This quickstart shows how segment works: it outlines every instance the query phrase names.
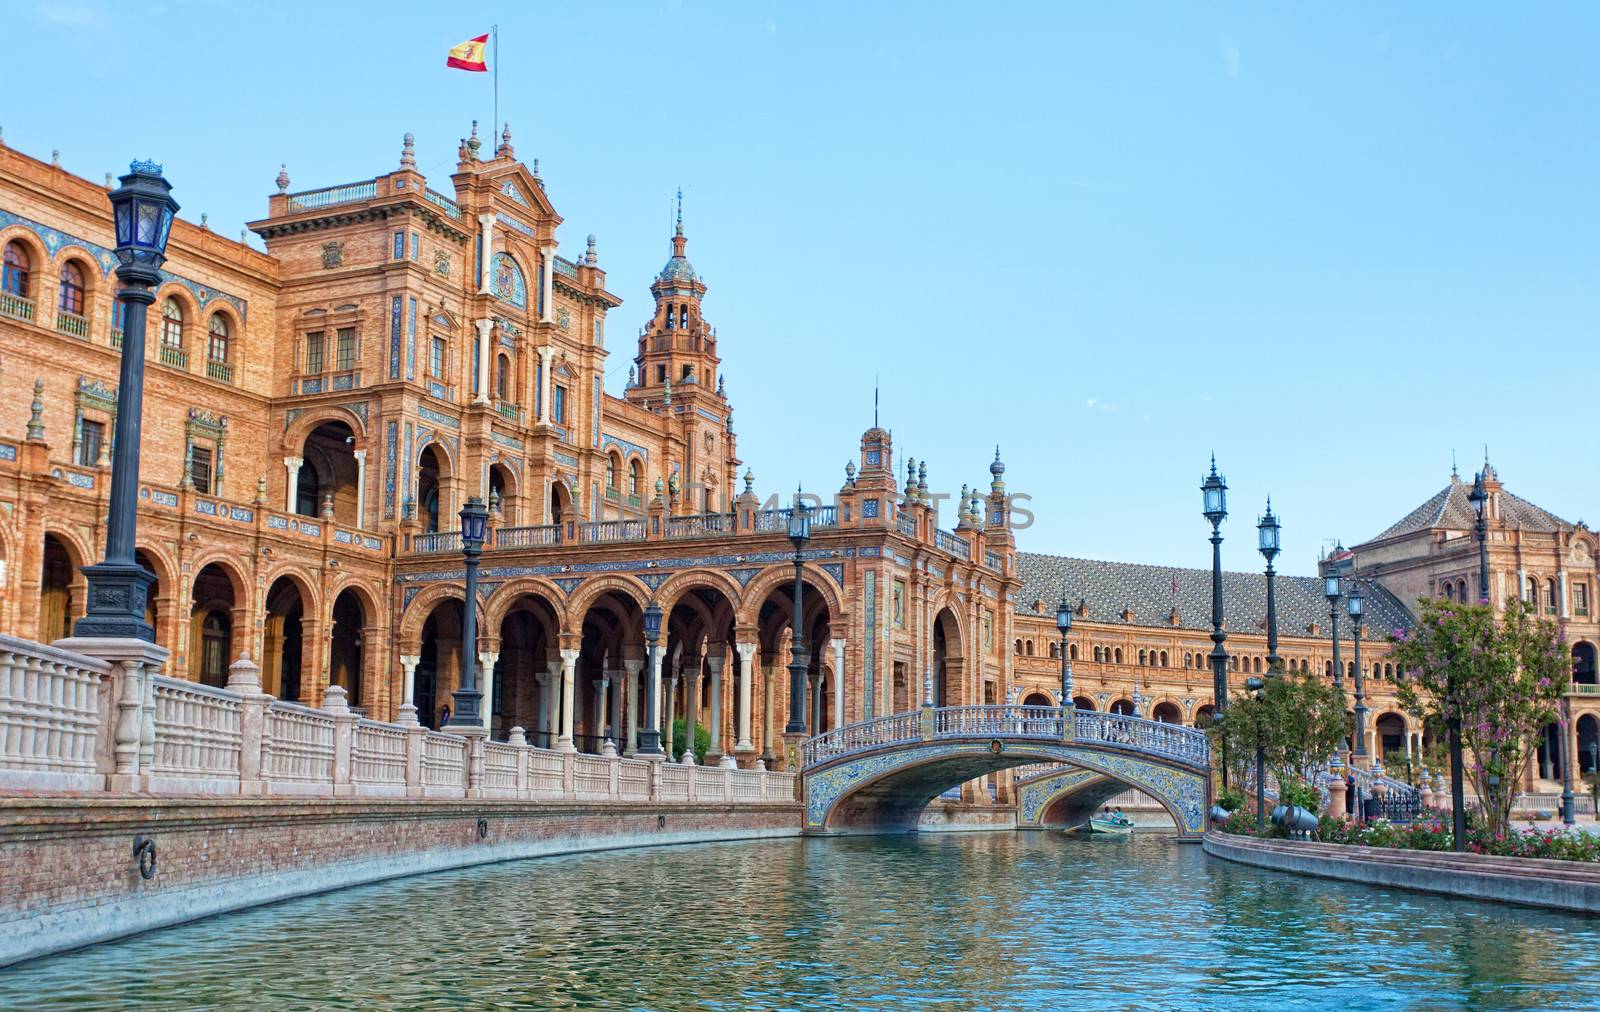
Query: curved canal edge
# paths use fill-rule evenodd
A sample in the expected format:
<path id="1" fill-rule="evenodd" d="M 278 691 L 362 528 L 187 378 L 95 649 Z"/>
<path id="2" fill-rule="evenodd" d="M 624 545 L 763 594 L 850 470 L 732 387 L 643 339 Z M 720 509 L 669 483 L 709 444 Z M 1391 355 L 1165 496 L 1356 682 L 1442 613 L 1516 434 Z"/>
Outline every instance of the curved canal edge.
<path id="1" fill-rule="evenodd" d="M 1276 871 L 1482 900 L 1600 915 L 1600 866 L 1568 861 L 1394 849 L 1246 837 L 1211 830 L 1203 839 L 1203 851 L 1212 857 Z"/>
<path id="2" fill-rule="evenodd" d="M 327 891 L 430 872 L 534 857 L 636 847 L 799 836 L 802 815 L 798 804 L 539 803 L 501 800 L 335 799 L 324 798 L 206 799 L 38 797 L 5 799 L 0 806 L 0 867 L 7 868 L 7 888 L 0 891 L 0 966 L 200 918 Z"/>

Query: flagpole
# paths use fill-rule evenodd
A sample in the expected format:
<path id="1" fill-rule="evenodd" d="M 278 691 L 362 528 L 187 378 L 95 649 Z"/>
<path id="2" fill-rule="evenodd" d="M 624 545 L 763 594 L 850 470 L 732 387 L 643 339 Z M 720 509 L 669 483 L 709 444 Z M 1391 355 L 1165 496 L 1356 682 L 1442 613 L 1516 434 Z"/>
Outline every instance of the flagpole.
<path id="1" fill-rule="evenodd" d="M 493 43 L 493 58 L 494 64 L 492 70 L 493 75 L 494 115 L 490 131 L 492 148 L 497 147 L 500 128 L 498 109 L 498 24 L 492 26 L 491 32 Z"/>

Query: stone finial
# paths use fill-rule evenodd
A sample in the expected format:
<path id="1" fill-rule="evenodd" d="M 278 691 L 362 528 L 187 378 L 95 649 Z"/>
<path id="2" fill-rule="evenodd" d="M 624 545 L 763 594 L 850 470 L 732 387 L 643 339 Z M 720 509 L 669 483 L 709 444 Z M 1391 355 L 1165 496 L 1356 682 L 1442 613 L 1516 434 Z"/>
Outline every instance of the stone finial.
<path id="1" fill-rule="evenodd" d="M 229 691 L 249 695 L 259 694 L 261 690 L 260 667 L 251 660 L 247 650 L 240 658 L 229 666 L 226 687 Z"/>
<path id="2" fill-rule="evenodd" d="M 635 367 L 630 365 L 625 389 L 630 389 L 636 386 L 637 380 Z"/>
<path id="3" fill-rule="evenodd" d="M 56 167 L 60 167 L 60 154 L 59 149 L 53 149 L 51 155 L 52 166 Z"/>
<path id="4" fill-rule="evenodd" d="M 45 435 L 42 417 L 44 382 L 42 377 L 36 379 L 31 407 L 31 415 L 27 424 L 26 437 L 28 441 L 42 441 Z"/>
<path id="5" fill-rule="evenodd" d="M 241 245 L 248 245 L 248 234 L 249 236 L 248 228 L 242 227 L 239 236 L 239 241 Z"/>
<path id="6" fill-rule="evenodd" d="M 618 757 L 619 753 L 614 741 L 609 737 L 604 741 L 601 754 L 603 758 L 613 759 Z"/>
<path id="7" fill-rule="evenodd" d="M 111 466 L 110 449 L 110 440 L 102 440 L 95 464 L 96 469 L 107 469 Z"/>
<path id="8" fill-rule="evenodd" d="M 475 118 L 472 122 L 471 132 L 465 143 L 471 161 L 478 161 L 478 154 L 482 143 L 478 136 L 478 122 Z"/>
<path id="9" fill-rule="evenodd" d="M 500 512 L 502 505 L 502 500 L 499 491 L 491 488 L 487 506 L 491 513 L 496 513 Z"/>
<path id="10" fill-rule="evenodd" d="M 963 483 L 957 507 L 957 529 L 964 529 L 971 525 L 969 495 L 969 487 Z"/>
<path id="11" fill-rule="evenodd" d="M 408 131 L 403 135 L 403 144 L 399 167 L 403 170 L 415 170 L 416 164 L 414 150 L 414 135 Z"/>
<path id="12" fill-rule="evenodd" d="M 919 462 L 918 469 L 917 483 L 919 496 L 922 500 L 927 501 L 928 497 L 927 472 L 926 461 Z"/>
<path id="13" fill-rule="evenodd" d="M 755 768 L 758 772 L 767 773 L 767 767 L 764 760 L 758 758 L 755 763 Z"/>
<path id="14" fill-rule="evenodd" d="M 716 392 L 718 397 L 726 399 L 725 379 L 724 375 L 719 374 Z"/>
<path id="15" fill-rule="evenodd" d="M 510 158 L 514 157 L 514 150 L 511 140 L 511 134 L 508 123 L 505 123 L 500 139 L 500 143 L 496 151 L 497 156 Z"/>
<path id="16" fill-rule="evenodd" d="M 744 494 L 753 495 L 753 480 L 754 482 L 753 469 L 748 468 L 743 476 L 744 486 Z"/>
<path id="17" fill-rule="evenodd" d="M 989 468 L 992 477 L 991 484 L 991 494 L 1000 495 L 1004 493 L 1005 485 L 1003 479 L 1003 475 L 1005 471 L 1005 466 L 1001 459 L 999 446 L 997 444 L 994 459 Z"/>
<path id="18" fill-rule="evenodd" d="M 856 482 L 856 467 L 854 461 L 847 461 L 845 468 L 847 483 L 853 486 Z"/>
<path id="19" fill-rule="evenodd" d="M 209 231 L 208 214 L 206 211 L 201 213 L 200 228 Z"/>
<path id="20" fill-rule="evenodd" d="M 664 405 L 670 407 L 672 400 L 672 384 L 669 376 L 665 382 L 664 389 Z"/>
<path id="21" fill-rule="evenodd" d="M 539 159 L 535 158 L 532 162 L 531 172 L 535 181 L 539 183 L 542 190 L 542 181 L 540 175 L 540 164 Z"/>
<path id="22" fill-rule="evenodd" d="M 256 492 L 255 503 L 259 506 L 265 505 L 267 501 L 267 478 L 265 474 L 260 474 L 256 486 Z"/>
<path id="23" fill-rule="evenodd" d="M 287 194 L 290 184 L 290 179 L 286 170 L 286 163 L 280 164 L 280 170 L 275 180 L 279 194 Z"/>
<path id="24" fill-rule="evenodd" d="M 587 236 L 587 246 L 584 261 L 589 266 L 598 266 L 598 259 L 596 245 L 596 236 L 592 233 Z"/>
<path id="25" fill-rule="evenodd" d="M 672 496 L 676 497 L 679 493 L 681 489 L 681 482 L 678 474 L 675 472 L 669 476 L 668 483 L 668 489 Z"/>
<path id="26" fill-rule="evenodd" d="M 331 492 L 324 495 L 321 511 L 321 518 L 326 521 L 333 521 L 335 517 L 333 502 L 333 497 Z"/>
<path id="27" fill-rule="evenodd" d="M 324 699 L 322 707 L 322 711 L 334 714 L 350 714 L 347 689 L 337 684 L 330 684 L 325 691 Z"/>
<path id="28" fill-rule="evenodd" d="M 656 498 L 658 501 L 662 498 L 664 491 L 664 481 L 659 475 L 654 484 Z"/>
<path id="29" fill-rule="evenodd" d="M 113 173 L 106 171 L 104 179 L 104 184 L 106 189 L 110 190 L 115 188 Z"/>

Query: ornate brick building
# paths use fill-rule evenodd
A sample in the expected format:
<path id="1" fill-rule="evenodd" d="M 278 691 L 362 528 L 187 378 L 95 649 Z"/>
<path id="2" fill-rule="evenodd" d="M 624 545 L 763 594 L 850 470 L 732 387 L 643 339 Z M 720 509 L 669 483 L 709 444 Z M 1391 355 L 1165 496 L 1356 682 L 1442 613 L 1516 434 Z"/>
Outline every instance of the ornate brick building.
<path id="1" fill-rule="evenodd" d="M 788 713 L 789 596 L 795 572 L 784 510 L 760 501 L 738 451 L 716 333 L 703 313 L 708 288 L 689 261 L 681 214 L 620 397 L 605 392 L 608 318 L 617 307 L 591 235 L 576 255 L 561 255 L 560 218 L 536 169 L 516 160 L 508 129 L 487 158 L 473 130 L 447 183 L 419 174 L 409 134 L 395 170 L 356 182 L 293 193 L 285 170 L 255 230 L 266 254 L 179 220 L 149 322 L 138 557 L 157 576 L 150 617 L 175 673 L 215 685 L 243 653 L 261 661 L 265 691 L 316 706 L 331 683 L 372 716 L 436 722 L 460 678 L 462 571 L 454 514 L 471 494 L 491 503 L 477 648 L 488 674 L 494 734 L 522 725 L 536 743 L 595 750 L 607 736 L 632 749 L 642 704 L 644 607 L 664 608 L 664 715 L 710 725 L 712 756 L 781 761 L 778 733 Z M 1210 708 L 1208 572 L 1017 554 L 998 452 L 980 491 L 962 492 L 953 529 L 940 529 L 924 466 L 898 464 L 887 431 L 864 432 L 841 486 L 820 500 L 802 567 L 811 728 L 909 709 L 919 702 L 1057 702 L 1055 602 L 1065 593 L 1078 615 L 1070 640 L 1080 704 L 1193 723 Z M 101 555 L 120 334 L 106 187 L 0 147 L 0 384 L 0 630 L 48 641 L 65 635 L 85 604 L 80 567 Z M 1407 604 L 1470 570 L 1452 492 L 1438 518 L 1422 509 L 1345 560 L 1373 589 L 1366 652 L 1376 748 L 1416 747 L 1421 730 L 1395 711 L 1381 634 L 1407 620 Z M 1593 643 L 1594 537 L 1502 493 L 1496 481 L 1496 586 L 1553 580 L 1571 634 Z M 1326 604 L 1315 578 L 1280 578 L 1281 653 L 1291 665 L 1331 675 Z M 1227 575 L 1228 645 L 1238 680 L 1264 665 L 1264 587 L 1258 574 Z"/>

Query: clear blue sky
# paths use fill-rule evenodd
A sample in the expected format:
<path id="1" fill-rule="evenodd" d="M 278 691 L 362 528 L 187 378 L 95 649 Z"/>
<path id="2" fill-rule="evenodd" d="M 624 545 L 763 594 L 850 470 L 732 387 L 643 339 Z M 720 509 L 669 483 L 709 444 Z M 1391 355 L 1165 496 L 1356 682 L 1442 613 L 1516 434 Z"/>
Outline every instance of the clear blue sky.
<path id="1" fill-rule="evenodd" d="M 994 444 L 1002 444 L 1011 488 L 1032 495 L 1037 522 L 1018 539 L 1025 549 L 1131 561 L 1209 565 L 1197 485 L 1213 448 L 1233 487 L 1227 565 L 1254 568 L 1254 519 L 1269 491 L 1284 518 L 1285 570 L 1308 573 L 1326 540 L 1369 538 L 1447 482 L 1453 449 L 1469 477 L 1486 444 L 1508 487 L 1571 520 L 1600 518 L 1592 357 L 1600 311 L 1596 55 L 1600 12 L 1586 5 L 1341 5 L 1339 10 L 1267 5 L 612 3 L 564 4 L 107 3 L 95 0 L 18 1 L 7 13 L 8 100 L 0 112 L 5 142 L 95 179 L 139 156 L 163 161 L 187 216 L 231 235 L 263 213 L 280 161 L 299 190 L 369 177 L 395 165 L 403 132 L 416 133 L 419 165 L 443 185 L 470 119 L 490 117 L 489 77 L 444 69 L 448 47 L 500 23 L 501 109 L 522 159 L 538 157 L 572 254 L 592 231 L 622 308 L 612 314 L 610 390 L 620 391 L 653 274 L 668 254 L 670 192 L 684 183 L 690 257 L 711 285 L 706 315 L 718 326 L 741 447 L 763 490 L 836 487 L 870 417 L 875 373 L 899 453 L 928 459 L 931 486 L 985 482 Z M 127 95 L 148 86 L 155 109 L 135 117 Z"/>

